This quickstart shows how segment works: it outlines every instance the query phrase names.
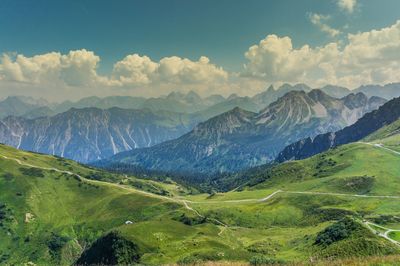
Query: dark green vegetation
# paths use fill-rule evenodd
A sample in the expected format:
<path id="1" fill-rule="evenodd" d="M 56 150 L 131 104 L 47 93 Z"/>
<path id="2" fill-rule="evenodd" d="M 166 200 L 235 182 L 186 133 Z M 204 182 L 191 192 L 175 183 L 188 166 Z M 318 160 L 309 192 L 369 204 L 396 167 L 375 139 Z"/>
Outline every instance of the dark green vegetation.
<path id="1" fill-rule="evenodd" d="M 141 255 L 137 245 L 121 236 L 116 232 L 111 232 L 106 235 L 98 239 L 93 243 L 89 249 L 85 250 L 81 256 L 76 263 L 78 265 L 125 265 L 138 263 Z"/>
<path id="2" fill-rule="evenodd" d="M 355 256 L 385 255 L 398 254 L 399 250 L 387 241 L 376 237 L 373 233 L 359 223 L 349 218 L 343 218 L 326 228 L 318 234 L 314 244 L 322 247 L 322 249 L 318 251 L 320 256 L 329 257 L 348 256 L 348 257 Z"/>

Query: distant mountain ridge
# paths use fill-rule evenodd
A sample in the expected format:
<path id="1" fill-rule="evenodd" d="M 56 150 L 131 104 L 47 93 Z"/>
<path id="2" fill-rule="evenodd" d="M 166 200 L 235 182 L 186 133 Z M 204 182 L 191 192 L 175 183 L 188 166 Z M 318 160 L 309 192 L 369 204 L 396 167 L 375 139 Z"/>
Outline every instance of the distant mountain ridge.
<path id="1" fill-rule="evenodd" d="M 325 151 L 333 147 L 352 142 L 358 141 L 386 125 L 392 123 L 400 118 L 400 97 L 392 100 L 383 105 L 378 109 L 366 114 L 354 124 L 336 132 L 331 132 L 319 135 L 314 138 L 308 137 L 292 144 L 288 146 L 277 156 L 276 161 L 281 162 L 296 159 L 303 159 Z"/>
<path id="2" fill-rule="evenodd" d="M 313 90 L 307 93 L 303 91 L 291 91 L 258 113 L 251 112 L 237 108 L 210 119 L 198 125 L 190 132 L 177 139 L 165 142 L 146 149 L 139 149 L 118 154 L 107 160 L 98 163 L 110 166 L 114 163 L 123 163 L 135 165 L 148 169 L 154 170 L 195 173 L 208 173 L 231 172 L 272 161 L 275 157 L 286 145 L 308 136 L 313 136 L 330 131 L 340 129 L 355 122 L 366 113 L 377 108 L 386 101 L 378 97 L 368 98 L 363 93 L 349 95 L 340 99 L 334 98 L 319 90 Z"/>
<path id="3" fill-rule="evenodd" d="M 276 89 L 272 86 L 268 87 L 266 90 L 251 97 L 233 94 L 226 98 L 217 94 L 204 97 L 199 96 L 195 91 L 189 91 L 188 93 L 172 92 L 168 95 L 151 98 L 128 96 L 110 96 L 102 98 L 95 96 L 83 98 L 78 101 L 74 102 L 68 100 L 61 103 L 50 103 L 42 99 L 35 99 L 23 96 L 11 96 L 0 102 L 0 119 L 9 116 L 22 116 L 26 118 L 34 118 L 46 116 L 52 116 L 67 111 L 72 108 L 83 108 L 94 107 L 102 109 L 108 109 L 113 107 L 117 107 L 125 109 L 149 109 L 153 111 L 167 111 L 179 113 L 197 114 L 197 115 L 207 119 L 237 107 L 250 111 L 258 112 L 290 91 L 301 91 L 310 92 L 312 88 L 304 84 L 298 84 L 294 85 L 284 84 Z M 400 83 L 395 83 L 382 86 L 378 85 L 368 85 L 362 86 L 352 91 L 344 87 L 328 85 L 319 89 L 329 95 L 336 98 L 341 98 L 346 96 L 351 93 L 356 94 L 361 91 L 369 97 L 377 96 L 389 100 L 400 95 Z"/>
<path id="4" fill-rule="evenodd" d="M 35 109 L 45 108 L 50 104 L 46 100 L 40 99 L 35 99 L 30 97 L 20 96 L 10 96 L 0 102 L 0 119 L 9 116 L 23 116 L 27 115 Z"/>
<path id="5" fill-rule="evenodd" d="M 22 149 L 32 151 L 61 156 L 81 162 L 86 162 L 106 158 L 123 151 L 144 147 L 148 147 L 161 142 L 178 137 L 192 129 L 194 125 L 199 122 L 194 119 L 187 116 L 189 115 L 169 112 L 153 112 L 149 110 L 138 110 L 124 109 L 114 108 L 104 110 L 96 108 L 72 109 L 66 112 L 50 117 L 43 117 L 32 119 L 10 116 L 0 121 L 0 142 Z"/>

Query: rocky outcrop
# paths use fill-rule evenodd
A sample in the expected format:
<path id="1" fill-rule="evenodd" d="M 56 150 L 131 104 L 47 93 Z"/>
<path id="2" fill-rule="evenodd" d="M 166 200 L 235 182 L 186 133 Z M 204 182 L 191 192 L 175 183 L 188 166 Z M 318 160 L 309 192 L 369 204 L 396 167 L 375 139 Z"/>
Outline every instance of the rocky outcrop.
<path id="1" fill-rule="evenodd" d="M 281 162 L 289 160 L 303 159 L 322 152 L 336 146 L 352 142 L 358 141 L 372 133 L 380 128 L 393 122 L 400 118 L 400 97 L 388 102 L 378 109 L 366 114 L 354 124 L 336 132 L 331 132 L 319 135 L 314 138 L 310 137 L 303 139 L 288 146 L 277 156 L 276 161 Z M 375 101 L 372 97 L 369 101 Z"/>
<path id="2" fill-rule="evenodd" d="M 120 163 L 135 165 L 152 170 L 192 173 L 214 174 L 220 172 L 232 172 L 272 161 L 285 146 L 298 140 L 309 136 L 314 137 L 319 134 L 340 129 L 353 123 L 362 116 L 386 101 L 382 99 L 369 99 L 362 93 L 347 96 L 340 99 L 334 98 L 319 90 L 313 90 L 307 93 L 303 91 L 291 91 L 258 113 L 250 112 L 237 108 L 210 119 L 196 126 L 192 131 L 177 139 L 156 145 L 150 148 L 134 150 L 116 155 L 109 160 L 102 161 L 98 164 L 104 166 Z"/>

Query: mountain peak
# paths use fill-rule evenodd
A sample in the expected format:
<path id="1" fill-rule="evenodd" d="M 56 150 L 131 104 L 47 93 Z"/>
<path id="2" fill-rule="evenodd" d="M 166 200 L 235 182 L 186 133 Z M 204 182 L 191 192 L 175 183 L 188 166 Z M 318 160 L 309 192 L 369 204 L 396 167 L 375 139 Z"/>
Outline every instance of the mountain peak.
<path id="1" fill-rule="evenodd" d="M 368 102 L 368 98 L 364 93 L 360 92 L 356 93 L 351 93 L 348 95 L 342 98 L 342 100 L 344 100 L 346 106 L 347 106 L 352 109 L 360 107 L 364 105 Z"/>
<path id="2" fill-rule="evenodd" d="M 185 95 L 184 99 L 189 102 L 197 102 L 202 100 L 202 99 L 197 93 L 192 90 L 190 91 Z"/>
<path id="3" fill-rule="evenodd" d="M 169 99 L 179 100 L 183 98 L 185 96 L 184 94 L 180 92 L 173 91 L 169 93 L 166 98 Z"/>
<path id="4" fill-rule="evenodd" d="M 305 138 L 286 146 L 277 157 L 278 162 L 295 159 L 303 159 L 337 146 L 360 140 L 386 125 L 390 124 L 400 118 L 400 97 L 391 100 L 379 107 L 380 108 L 367 113 L 353 124 L 335 132 L 330 132 L 318 135 L 314 138 Z M 363 97 L 359 95 L 353 94 L 348 98 Z"/>
<path id="5" fill-rule="evenodd" d="M 320 89 L 314 89 L 307 93 L 309 97 L 316 101 L 320 102 L 319 101 L 331 99 L 332 100 L 336 98 L 330 96 Z"/>
<path id="6" fill-rule="evenodd" d="M 227 99 L 228 100 L 232 100 L 240 97 L 235 93 L 231 94 Z"/>

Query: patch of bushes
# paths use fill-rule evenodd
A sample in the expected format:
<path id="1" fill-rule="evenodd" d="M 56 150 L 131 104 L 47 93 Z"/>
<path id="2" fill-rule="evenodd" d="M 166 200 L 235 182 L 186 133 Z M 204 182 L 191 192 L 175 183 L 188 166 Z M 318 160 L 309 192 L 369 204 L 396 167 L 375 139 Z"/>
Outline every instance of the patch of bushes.
<path id="1" fill-rule="evenodd" d="M 123 237 L 117 232 L 114 231 L 98 239 L 92 244 L 90 248 L 83 252 L 80 258 L 77 260 L 76 265 L 124 265 L 137 264 L 141 256 L 138 246 L 134 243 L 128 240 Z"/>
<path id="2" fill-rule="evenodd" d="M 315 244 L 324 246 L 328 246 L 336 242 L 347 238 L 350 237 L 353 232 L 361 228 L 361 225 L 353 220 L 353 219 L 346 217 L 335 223 L 329 226 L 319 233 L 318 234 L 315 241 Z"/>
<path id="3" fill-rule="evenodd" d="M 6 181 L 10 181 L 14 179 L 15 178 L 13 174 L 9 173 L 5 173 L 4 172 L 3 177 Z"/>
<path id="4" fill-rule="evenodd" d="M 6 226 L 5 225 L 6 223 L 12 221 L 13 219 L 13 214 L 12 209 L 8 208 L 6 204 L 0 202 L 0 227 Z"/>
<path id="5" fill-rule="evenodd" d="M 0 203 L 0 224 L 2 220 L 6 219 L 7 215 L 6 205 L 4 203 Z"/>
<path id="6" fill-rule="evenodd" d="M 249 259 L 250 266 L 251 265 L 255 266 L 262 265 L 282 265 L 286 263 L 284 261 L 262 255 L 256 255 Z"/>
<path id="7" fill-rule="evenodd" d="M 392 215 L 381 215 L 377 217 L 374 217 L 370 218 L 374 223 L 381 224 L 398 223 L 400 222 L 400 217 L 399 217 Z"/>
<path id="8" fill-rule="evenodd" d="M 181 265 L 191 265 L 200 264 L 204 262 L 211 261 L 217 261 L 223 258 L 214 252 L 198 252 L 200 253 L 195 253 L 178 260 L 178 264 Z"/>
<path id="9" fill-rule="evenodd" d="M 201 224 L 205 223 L 207 219 L 206 217 L 192 216 L 188 216 L 184 213 L 180 214 L 182 215 L 172 218 L 175 220 L 183 223 L 190 226 L 195 225 Z"/>
<path id="10" fill-rule="evenodd" d="M 23 175 L 27 176 L 38 177 L 42 177 L 43 179 L 44 175 L 43 170 L 38 168 L 31 167 L 29 168 L 19 168 L 19 170 Z"/>
<path id="11" fill-rule="evenodd" d="M 4 264 L 9 260 L 10 256 L 9 254 L 0 254 L 0 264 L 1 264 L 5 263 Z"/>
<path id="12" fill-rule="evenodd" d="M 52 232 L 47 244 L 47 245 L 49 249 L 52 254 L 59 254 L 61 250 L 70 239 L 70 238 L 63 236 L 61 236 Z"/>
<path id="13" fill-rule="evenodd" d="M 328 221 L 339 220 L 347 216 L 353 216 L 357 214 L 352 211 L 343 209 L 333 208 L 309 208 L 306 214 L 316 216 L 318 222 L 323 222 Z"/>

